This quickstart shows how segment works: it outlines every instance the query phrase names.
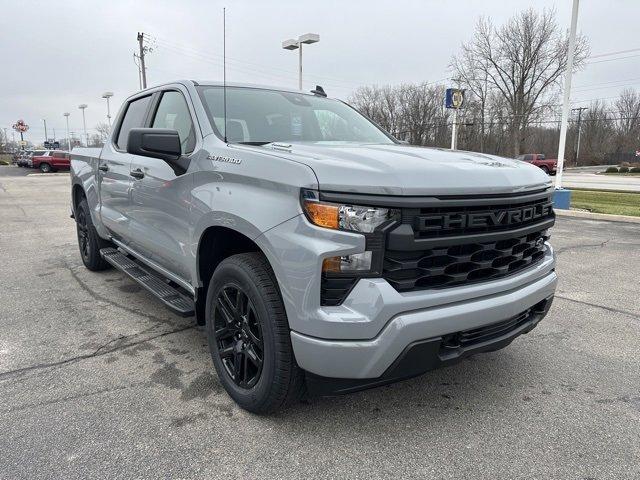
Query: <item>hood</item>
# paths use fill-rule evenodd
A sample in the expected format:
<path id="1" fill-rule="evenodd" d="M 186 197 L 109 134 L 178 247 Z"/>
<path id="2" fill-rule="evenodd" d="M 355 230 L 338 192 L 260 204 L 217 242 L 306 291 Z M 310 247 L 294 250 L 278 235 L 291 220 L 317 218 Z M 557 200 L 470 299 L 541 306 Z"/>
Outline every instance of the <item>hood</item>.
<path id="1" fill-rule="evenodd" d="M 537 167 L 522 161 L 479 153 L 413 146 L 400 144 L 323 143 L 292 143 L 285 148 L 277 143 L 253 148 L 270 149 L 277 155 L 308 165 L 315 172 L 321 190 L 329 191 L 394 195 L 459 195 L 521 192 L 551 185 L 549 177 Z"/>

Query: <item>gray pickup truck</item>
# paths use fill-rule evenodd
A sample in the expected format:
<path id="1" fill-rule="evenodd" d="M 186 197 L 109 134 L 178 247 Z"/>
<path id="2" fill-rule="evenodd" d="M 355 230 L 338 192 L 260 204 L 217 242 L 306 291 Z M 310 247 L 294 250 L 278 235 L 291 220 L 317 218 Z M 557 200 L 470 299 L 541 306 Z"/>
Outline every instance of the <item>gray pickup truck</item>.
<path id="1" fill-rule="evenodd" d="M 554 223 L 551 181 L 540 169 L 524 162 L 476 153 L 404 145 L 346 103 L 328 98 L 319 86 L 312 93 L 235 84 L 224 87 L 216 82 L 179 81 L 138 92 L 124 102 L 106 145 L 101 149 L 74 149 L 71 156 L 72 206 L 82 260 L 88 269 L 96 271 L 112 266 L 126 273 L 179 315 L 194 316 L 206 329 L 213 363 L 224 388 L 242 408 L 259 413 L 276 411 L 305 394 L 330 395 L 350 392 L 412 377 L 479 352 L 498 350 L 536 326 L 549 310 L 556 286 L 555 259 L 547 231 Z"/>

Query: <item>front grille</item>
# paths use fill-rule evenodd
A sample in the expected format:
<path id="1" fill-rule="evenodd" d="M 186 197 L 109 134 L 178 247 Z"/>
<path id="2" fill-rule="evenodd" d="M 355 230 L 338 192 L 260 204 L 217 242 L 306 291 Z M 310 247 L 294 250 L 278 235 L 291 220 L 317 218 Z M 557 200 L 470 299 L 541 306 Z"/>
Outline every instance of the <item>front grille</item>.
<path id="1" fill-rule="evenodd" d="M 416 208 L 402 208 L 401 213 L 401 223 L 389 232 L 385 251 L 382 275 L 396 290 L 403 292 L 431 288 L 445 288 L 492 280 L 516 273 L 542 260 L 545 253 L 546 230 L 553 225 L 555 216 L 551 204 L 550 192 L 542 191 L 531 195 L 476 198 L 471 197 L 442 201 L 442 205 L 435 204 Z"/>
<path id="2" fill-rule="evenodd" d="M 420 251 L 386 251 L 384 263 L 383 276 L 397 291 L 406 291 L 423 288 L 436 288 L 449 287 L 494 279 L 517 272 L 539 261 L 544 255 L 546 236 L 541 232 L 489 242 L 469 243 Z"/>

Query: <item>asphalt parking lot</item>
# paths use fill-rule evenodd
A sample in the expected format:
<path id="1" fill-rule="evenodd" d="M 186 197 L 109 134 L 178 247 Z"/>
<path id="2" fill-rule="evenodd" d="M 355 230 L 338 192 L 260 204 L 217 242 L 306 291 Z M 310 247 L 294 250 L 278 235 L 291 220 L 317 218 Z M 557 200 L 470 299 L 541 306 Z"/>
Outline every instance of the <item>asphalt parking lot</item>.
<path id="1" fill-rule="evenodd" d="M 74 224 L 68 215 L 69 183 L 67 175 L 12 176 L 14 166 L 0 169 L 0 478 L 333 478 L 640 479 L 640 225 L 560 218 L 551 236 L 558 253 L 560 285 L 552 310 L 539 327 L 504 350 L 482 355 L 403 383 L 338 398 L 312 399 L 276 416 L 258 417 L 238 409 L 223 391 L 212 368 L 204 333 L 192 319 L 177 318 L 116 270 L 93 274 L 82 267 L 76 244 Z"/>

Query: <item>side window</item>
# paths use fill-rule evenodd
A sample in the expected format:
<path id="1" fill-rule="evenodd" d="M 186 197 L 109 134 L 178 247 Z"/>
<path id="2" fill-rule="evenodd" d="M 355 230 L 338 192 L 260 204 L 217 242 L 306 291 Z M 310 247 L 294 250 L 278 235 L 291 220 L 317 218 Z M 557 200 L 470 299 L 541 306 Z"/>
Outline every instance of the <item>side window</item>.
<path id="1" fill-rule="evenodd" d="M 152 96 L 147 96 L 135 100 L 129 103 L 121 124 L 116 144 L 120 149 L 125 151 L 129 132 L 133 128 L 138 128 L 143 127 L 145 116 L 151 97 Z"/>
<path id="2" fill-rule="evenodd" d="M 534 157 L 532 154 L 528 154 L 524 155 L 524 161 L 529 161 L 527 162 L 533 161 Z"/>
<path id="3" fill-rule="evenodd" d="M 53 155 L 51 155 L 55 158 L 65 158 L 65 157 L 64 153 L 60 152 L 53 152 Z"/>
<path id="4" fill-rule="evenodd" d="M 178 131 L 181 143 L 183 155 L 193 152 L 196 142 L 195 132 L 190 113 L 186 101 L 181 93 L 176 91 L 165 91 L 162 96 L 152 123 L 152 128 L 164 128 Z"/>

